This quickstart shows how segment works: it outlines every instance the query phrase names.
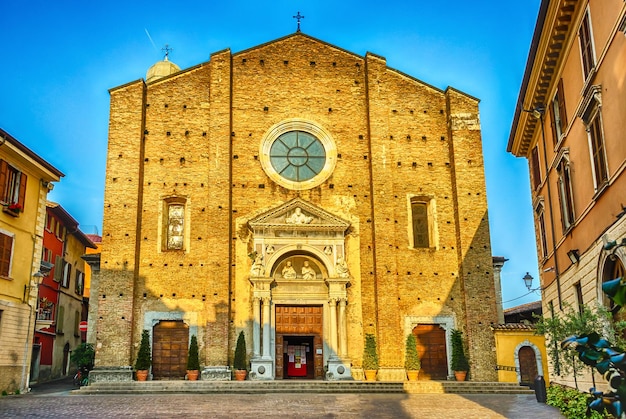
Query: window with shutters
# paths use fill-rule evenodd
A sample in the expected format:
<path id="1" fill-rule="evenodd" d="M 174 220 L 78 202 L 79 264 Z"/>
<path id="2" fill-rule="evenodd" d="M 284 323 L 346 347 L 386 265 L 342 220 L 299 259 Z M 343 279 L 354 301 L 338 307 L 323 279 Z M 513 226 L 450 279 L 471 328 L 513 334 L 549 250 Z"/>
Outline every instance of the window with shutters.
<path id="1" fill-rule="evenodd" d="M 56 333 L 59 334 L 63 334 L 64 332 L 64 307 L 62 306 L 58 306 L 57 320 L 56 323 Z"/>
<path id="2" fill-rule="evenodd" d="M 578 33 L 580 46 L 582 64 L 583 76 L 584 80 L 587 81 L 595 70 L 595 58 L 593 42 L 591 22 L 589 8 L 587 8 L 583 17 L 580 28 Z"/>
<path id="3" fill-rule="evenodd" d="M 75 280 L 75 293 L 81 296 L 83 295 L 84 285 L 84 275 L 81 271 L 77 270 L 76 269 Z"/>
<path id="4" fill-rule="evenodd" d="M 586 127 L 588 138 L 594 187 L 597 195 L 601 193 L 608 184 L 609 173 L 607 163 L 602 117 L 602 88 L 599 84 L 588 87 L 588 91 L 583 99 L 582 105 L 579 110 L 578 115 L 582 120 Z"/>
<path id="5" fill-rule="evenodd" d="M 535 191 L 541 183 L 541 172 L 539 164 L 539 154 L 538 147 L 536 146 L 532 149 L 530 162 L 531 168 L 532 178 Z"/>
<path id="6" fill-rule="evenodd" d="M 76 337 L 80 337 L 80 332 L 79 328 L 80 320 L 80 313 L 79 311 L 75 311 L 74 316 L 74 336 Z"/>
<path id="7" fill-rule="evenodd" d="M 540 255 L 540 259 L 542 260 L 546 258 L 548 254 L 545 221 L 545 217 L 544 204 L 542 199 L 535 205 L 535 216 L 537 231 L 538 248 Z"/>
<path id="8" fill-rule="evenodd" d="M 72 268 L 71 264 L 65 261 L 63 261 L 63 273 L 62 277 L 61 286 L 65 288 L 69 288 L 71 276 L 71 272 Z"/>
<path id="9" fill-rule="evenodd" d="M 61 280 L 63 276 L 63 271 L 64 263 L 65 263 L 62 257 L 58 255 L 55 256 L 54 267 L 54 281 L 59 282 L 61 282 Z"/>
<path id="10" fill-rule="evenodd" d="M 13 249 L 13 236 L 0 231 L 0 276 L 8 278 L 10 277 L 11 269 L 11 265 Z"/>
<path id="11" fill-rule="evenodd" d="M 569 159 L 569 155 L 567 152 L 562 154 L 562 156 L 557 165 L 556 170 L 558 178 L 557 182 L 559 199 L 561 210 L 561 215 L 563 231 L 566 232 L 573 225 L 575 220 L 572 182 L 571 177 L 571 172 Z"/>
<path id="12" fill-rule="evenodd" d="M 423 248 L 430 248 L 435 247 L 435 238 L 434 213 L 434 203 L 431 198 L 422 196 L 409 196 L 409 246 L 416 249 Z"/>
<path id="13" fill-rule="evenodd" d="M 551 104 L 552 116 L 553 122 L 552 126 L 553 134 L 553 141 L 555 145 L 557 144 L 565 133 L 568 124 L 565 103 L 563 84 L 563 80 L 561 79 L 558 85 L 556 94 Z"/>
<path id="14" fill-rule="evenodd" d="M 23 173 L 3 160 L 0 160 L 0 201 L 4 207 L 3 210 L 13 215 L 17 215 L 24 209 L 26 189 L 27 175 Z"/>

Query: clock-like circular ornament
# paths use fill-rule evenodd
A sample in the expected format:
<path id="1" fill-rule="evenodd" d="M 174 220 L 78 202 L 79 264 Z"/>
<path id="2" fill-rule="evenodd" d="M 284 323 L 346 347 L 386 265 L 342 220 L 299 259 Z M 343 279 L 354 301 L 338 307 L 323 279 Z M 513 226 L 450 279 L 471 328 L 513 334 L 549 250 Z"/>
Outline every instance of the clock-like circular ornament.
<path id="1" fill-rule="evenodd" d="M 267 131 L 261 143 L 260 156 L 261 164 L 264 170 L 271 179 L 283 187 L 294 190 L 304 190 L 313 188 L 324 182 L 333 172 L 337 158 L 336 146 L 329 133 L 316 123 L 301 119 L 295 118 L 279 122 Z"/>

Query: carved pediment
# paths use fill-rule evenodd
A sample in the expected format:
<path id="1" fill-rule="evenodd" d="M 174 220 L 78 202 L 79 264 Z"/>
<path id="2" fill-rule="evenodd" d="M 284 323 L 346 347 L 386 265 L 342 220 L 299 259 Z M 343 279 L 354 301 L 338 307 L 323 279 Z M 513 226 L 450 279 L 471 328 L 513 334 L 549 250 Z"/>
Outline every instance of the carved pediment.
<path id="1" fill-rule="evenodd" d="M 249 221 L 249 225 L 255 232 L 269 229 L 280 230 L 329 231 L 336 231 L 345 232 L 348 228 L 350 223 L 300 198 L 295 198 L 254 218 Z"/>

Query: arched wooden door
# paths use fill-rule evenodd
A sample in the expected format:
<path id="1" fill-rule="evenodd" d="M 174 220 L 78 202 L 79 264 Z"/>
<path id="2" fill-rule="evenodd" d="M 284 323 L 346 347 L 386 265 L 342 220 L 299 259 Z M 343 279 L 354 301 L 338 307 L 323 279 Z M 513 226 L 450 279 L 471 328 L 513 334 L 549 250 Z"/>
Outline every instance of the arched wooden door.
<path id="1" fill-rule="evenodd" d="M 536 358 L 535 351 L 529 346 L 522 346 L 519 350 L 518 356 L 519 360 L 520 372 L 520 384 L 523 385 L 534 386 L 534 381 L 538 374 Z"/>
<path id="2" fill-rule="evenodd" d="M 413 330 L 417 343 L 417 350 L 421 362 L 420 379 L 443 380 L 447 379 L 448 372 L 446 340 L 445 329 L 438 325 L 434 324 L 422 324 L 416 326 Z"/>
<path id="3" fill-rule="evenodd" d="M 189 335 L 189 331 L 188 326 L 181 321 L 161 321 L 153 328 L 153 350 L 152 355 L 153 361 L 152 370 L 153 378 L 158 379 L 171 380 L 184 379 L 186 372 L 186 364 L 188 351 Z"/>

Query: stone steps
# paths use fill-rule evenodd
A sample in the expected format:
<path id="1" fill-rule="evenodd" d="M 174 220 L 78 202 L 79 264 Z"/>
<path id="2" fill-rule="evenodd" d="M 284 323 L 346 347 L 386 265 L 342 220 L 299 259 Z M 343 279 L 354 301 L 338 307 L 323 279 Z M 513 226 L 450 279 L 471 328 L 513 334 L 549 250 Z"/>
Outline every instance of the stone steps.
<path id="1" fill-rule="evenodd" d="M 535 394 L 529 388 L 520 386 L 514 383 L 484 382 L 428 381 L 404 382 L 327 381 L 296 380 L 274 381 L 160 381 L 140 382 L 100 382 L 72 391 L 73 394 L 145 394 L 158 393 L 223 394 L 242 393 L 246 394 L 281 393 L 405 393 L 418 394 L 422 393 L 493 394 Z"/>

